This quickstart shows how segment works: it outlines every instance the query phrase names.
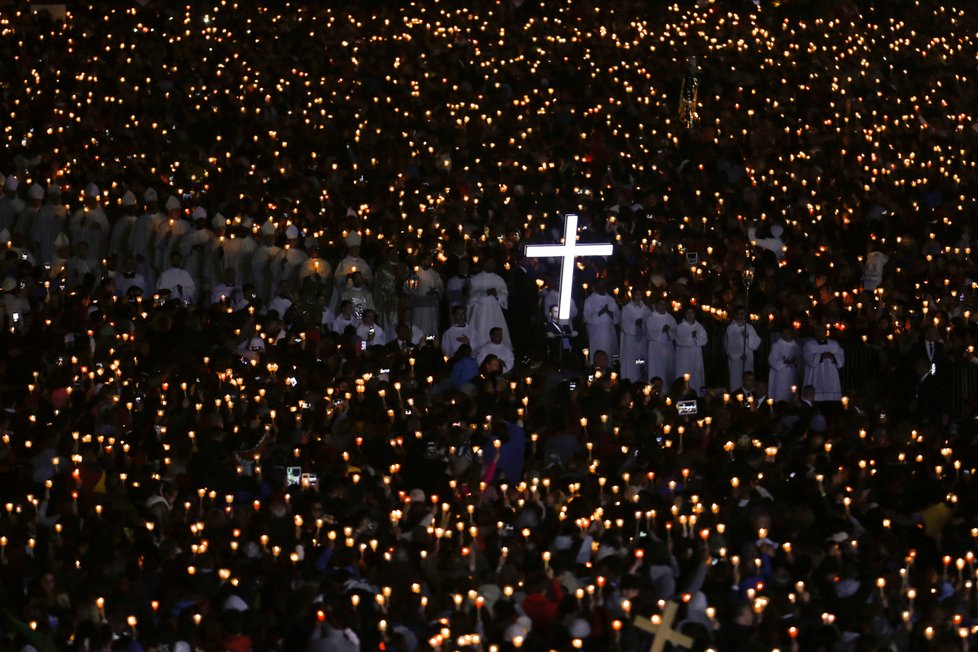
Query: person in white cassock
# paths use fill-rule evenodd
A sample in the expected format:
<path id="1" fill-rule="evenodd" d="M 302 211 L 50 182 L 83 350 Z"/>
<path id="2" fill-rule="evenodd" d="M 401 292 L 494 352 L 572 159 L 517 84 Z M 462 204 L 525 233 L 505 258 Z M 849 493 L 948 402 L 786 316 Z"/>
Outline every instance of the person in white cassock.
<path id="1" fill-rule="evenodd" d="M 251 263 L 253 255 L 258 246 L 258 242 L 254 236 L 252 229 L 253 223 L 250 217 L 244 216 L 230 228 L 231 235 L 220 245 L 223 249 L 223 266 L 234 268 L 236 282 L 243 287 L 246 283 L 251 283 Z"/>
<path id="2" fill-rule="evenodd" d="M 441 343 L 441 349 L 444 355 L 448 357 L 452 357 L 463 343 L 471 346 L 471 342 L 477 337 L 475 330 L 466 323 L 466 307 L 459 305 L 453 308 L 452 313 L 452 325 L 442 334 Z"/>
<path id="3" fill-rule="evenodd" d="M 336 275 L 338 279 L 345 279 L 350 272 L 354 270 L 361 272 L 365 281 L 368 285 L 372 279 L 372 270 L 365 260 L 360 257 L 361 250 L 362 238 L 357 232 L 352 232 L 347 235 L 344 241 L 348 249 L 348 253 L 338 264 L 336 270 Z"/>
<path id="4" fill-rule="evenodd" d="M 227 226 L 227 219 L 217 212 L 211 220 L 211 236 L 206 244 L 204 252 L 203 276 L 202 283 L 211 289 L 223 281 L 225 270 L 227 266 L 225 262 L 226 255 L 226 248 L 233 246 L 233 241 L 227 238 L 226 234 Z"/>
<path id="5" fill-rule="evenodd" d="M 345 330 L 348 326 L 358 327 L 361 324 L 358 316 L 354 311 L 354 304 L 349 300 L 341 300 L 339 311 L 331 325 L 331 330 L 336 333 L 343 334 Z"/>
<path id="6" fill-rule="evenodd" d="M 61 187 L 54 183 L 47 191 L 47 200 L 40 208 L 34 218 L 29 240 L 33 245 L 33 249 L 40 264 L 50 263 L 56 253 L 54 247 L 54 238 L 66 229 L 67 207 L 62 203 Z"/>
<path id="7" fill-rule="evenodd" d="M 341 301 L 349 301 L 353 304 L 353 309 L 358 321 L 362 319 L 363 312 L 368 309 L 374 310 L 373 298 L 372 294 L 365 284 L 362 273 L 359 271 L 350 272 L 346 285 L 343 287 L 340 298 Z"/>
<path id="8" fill-rule="evenodd" d="M 82 241 L 75 244 L 73 248 L 73 254 L 65 263 L 64 269 L 68 288 L 79 288 L 85 281 L 87 275 L 91 275 L 96 286 L 101 277 L 101 266 L 98 260 L 92 257 L 86 242 Z"/>
<path id="9" fill-rule="evenodd" d="M 172 258 L 171 254 L 175 251 L 179 252 L 178 243 L 191 229 L 191 224 L 184 216 L 179 201 L 172 197 L 165 203 L 168 212 L 167 219 L 159 225 L 154 242 L 154 252 L 157 269 L 162 271 L 168 268 L 171 263 Z"/>
<path id="10" fill-rule="evenodd" d="M 127 190 L 122 197 L 122 214 L 111 228 L 108 247 L 108 255 L 114 257 L 119 260 L 130 251 L 133 232 L 138 219 L 137 213 L 138 209 L 137 200 L 135 194 Z"/>
<path id="11" fill-rule="evenodd" d="M 219 283 L 214 285 L 211 293 L 210 304 L 217 304 L 222 302 L 229 307 L 234 308 L 243 296 L 242 287 L 235 280 L 235 271 L 233 267 L 225 268 L 223 280 Z"/>
<path id="12" fill-rule="evenodd" d="M 501 328 L 503 333 L 503 343 L 512 348 L 510 337 L 503 310 L 508 308 L 508 288 L 502 277 L 495 273 L 496 265 L 494 258 L 486 258 L 483 269 L 472 276 L 470 283 L 468 301 L 468 322 L 476 330 L 477 340 L 471 343 L 474 351 L 490 341 L 490 333 L 493 328 Z"/>
<path id="13" fill-rule="evenodd" d="M 280 267 L 280 259 L 283 254 L 283 250 L 275 244 L 275 226 L 273 222 L 267 221 L 260 227 L 261 242 L 256 248 L 251 259 L 251 278 L 257 294 L 263 303 L 270 301 L 277 286 L 277 276 L 276 272 Z"/>
<path id="14" fill-rule="evenodd" d="M 604 351 L 608 356 L 610 362 L 618 352 L 618 339 L 615 327 L 620 323 L 621 314 L 618 304 L 605 290 L 605 283 L 603 279 L 597 279 L 594 284 L 594 290 L 585 301 L 583 318 L 587 329 L 589 352 L 589 363 L 594 364 L 594 356 L 597 351 Z"/>
<path id="15" fill-rule="evenodd" d="M 770 370 L 768 384 L 768 394 L 776 402 L 792 400 L 792 388 L 798 390 L 801 378 L 801 371 L 804 365 L 801 348 L 795 337 L 793 329 L 789 326 L 782 330 L 780 339 L 773 342 L 768 356 L 768 362 Z"/>
<path id="16" fill-rule="evenodd" d="M 815 401 L 839 401 L 842 396 L 839 369 L 844 366 L 845 358 L 843 348 L 834 340 L 827 337 L 827 327 L 819 331 L 815 339 L 808 341 L 805 345 L 803 351 L 806 367 L 805 384 L 815 387 Z"/>
<path id="17" fill-rule="evenodd" d="M 110 231 L 109 221 L 100 203 L 100 192 L 96 184 L 90 183 L 86 186 L 84 193 L 84 205 L 73 213 L 68 223 L 68 233 L 73 243 L 87 242 L 89 249 L 89 253 L 92 258 L 99 260 L 106 258 L 109 252 L 108 248 Z"/>
<path id="18" fill-rule="evenodd" d="M 267 315 L 274 311 L 279 319 L 284 319 L 287 312 L 294 304 L 294 300 L 291 291 L 290 285 L 287 281 L 283 280 L 278 283 L 278 290 L 275 296 L 269 302 L 265 310 L 265 314 Z"/>
<path id="19" fill-rule="evenodd" d="M 25 246 L 34 251 L 33 243 L 31 237 L 35 219 L 44 199 L 44 190 L 39 184 L 35 183 L 28 189 L 27 196 L 27 202 L 17 217 L 15 223 L 12 233 L 20 235 Z"/>
<path id="20" fill-rule="evenodd" d="M 193 229 L 184 235 L 180 240 L 178 247 L 186 270 L 195 280 L 198 285 L 203 286 L 206 278 L 206 268 L 209 257 L 210 247 L 212 237 L 210 232 L 207 228 L 207 213 L 203 207 L 197 206 L 192 213 Z"/>
<path id="21" fill-rule="evenodd" d="M 437 336 L 439 331 L 439 322 L 440 300 L 445 293 L 445 286 L 440 274 L 433 268 L 431 258 L 425 257 L 422 262 L 421 268 L 416 272 L 417 279 L 409 278 L 405 283 L 405 290 L 411 300 L 412 316 L 412 326 L 420 330 L 424 337 L 433 335 Z"/>
<path id="22" fill-rule="evenodd" d="M 493 355 L 500 359 L 503 366 L 503 373 L 507 374 L 512 371 L 515 361 L 514 353 L 511 347 L 506 345 L 503 341 L 503 332 L 501 328 L 495 327 L 490 330 L 490 341 L 478 349 L 474 356 L 476 361 L 480 366 L 488 355 Z"/>
<path id="23" fill-rule="evenodd" d="M 367 348 L 374 346 L 384 346 L 387 342 L 387 338 L 383 328 L 376 322 L 376 313 L 372 308 L 364 310 L 361 324 L 357 328 L 357 334 L 366 344 Z"/>
<path id="24" fill-rule="evenodd" d="M 309 256 L 305 253 L 301 247 L 300 234 L 298 227 L 294 225 L 289 225 L 286 229 L 286 237 L 288 241 L 285 248 L 281 263 L 282 267 L 278 277 L 280 281 L 285 280 L 289 282 L 291 287 L 297 287 L 297 273 Z"/>
<path id="25" fill-rule="evenodd" d="M 308 257 L 302 264 L 297 271 L 297 280 L 300 286 L 303 280 L 311 277 L 317 285 L 325 288 L 327 285 L 332 283 L 333 268 L 327 260 L 320 258 L 319 253 L 319 246 L 315 237 L 310 236 L 305 239 L 305 245 Z"/>
<path id="26" fill-rule="evenodd" d="M 660 298 L 656 301 L 654 310 L 646 317 L 645 326 L 645 332 L 647 340 L 647 381 L 651 382 L 656 377 L 660 378 L 664 387 L 668 388 L 675 379 L 675 341 L 677 329 L 677 323 L 675 319 L 666 309 L 666 302 L 664 298 Z"/>
<path id="27" fill-rule="evenodd" d="M 689 375 L 688 387 L 699 395 L 703 395 L 705 388 L 705 374 L 703 356 L 703 348 L 708 342 L 708 336 L 706 330 L 696 319 L 695 310 L 690 306 L 685 311 L 683 320 L 678 323 L 676 330 L 675 372 L 677 377 Z"/>
<path id="28" fill-rule="evenodd" d="M 155 255 L 155 240 L 159 227 L 166 222 L 166 217 L 160 210 L 157 193 L 154 189 L 150 188 L 144 192 L 145 212 L 137 218 L 136 222 L 132 229 L 129 247 L 135 257 L 136 265 L 136 271 L 142 275 L 149 287 L 155 287 L 158 270 Z M 169 197 L 168 204 L 176 203 L 178 209 L 180 203 L 173 197 Z"/>
<path id="29" fill-rule="evenodd" d="M 638 361 L 646 361 L 648 349 L 648 343 L 645 332 L 645 321 L 651 315 L 651 311 L 638 292 L 634 291 L 631 299 L 621 310 L 620 368 L 622 377 L 634 382 L 643 381 L 643 364 Z"/>
<path id="30" fill-rule="evenodd" d="M 12 231 L 16 222 L 17 217 L 26 207 L 26 203 L 18 196 L 17 192 L 19 185 L 19 180 L 14 176 L 7 176 L 4 182 L 4 195 L 0 199 L 0 230 L 5 230 Z"/>
<path id="31" fill-rule="evenodd" d="M 192 276 L 182 268 L 182 261 L 179 253 L 175 250 L 171 255 L 170 267 L 160 274 L 157 286 L 158 291 L 169 291 L 171 298 L 182 300 L 189 305 L 195 302 L 197 297 L 197 286 Z"/>
<path id="32" fill-rule="evenodd" d="M 145 279 L 137 270 L 135 260 L 131 253 L 122 256 L 122 260 L 119 272 L 115 275 L 116 291 L 117 296 L 124 299 L 134 287 L 139 289 L 140 293 L 145 293 L 147 286 Z"/>
<path id="33" fill-rule="evenodd" d="M 729 382 L 729 391 L 734 391 L 741 387 L 744 372 L 754 372 L 754 353 L 760 346 L 761 340 L 752 324 L 746 322 L 746 313 L 744 309 L 738 307 L 735 312 L 735 318 L 727 327 L 725 333 L 725 348 L 728 360 Z"/>

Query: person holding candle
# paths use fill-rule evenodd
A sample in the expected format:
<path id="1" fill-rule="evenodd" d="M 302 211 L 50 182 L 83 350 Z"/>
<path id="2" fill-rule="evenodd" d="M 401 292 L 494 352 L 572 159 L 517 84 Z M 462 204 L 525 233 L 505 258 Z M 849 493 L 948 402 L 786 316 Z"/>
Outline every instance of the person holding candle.
<path id="1" fill-rule="evenodd" d="M 677 377 L 688 377 L 687 384 L 690 390 L 701 396 L 705 393 L 705 375 L 703 357 L 703 348 L 708 344 L 708 335 L 703 325 L 696 320 L 696 313 L 692 307 L 688 307 L 684 312 L 683 318 L 676 327 L 676 362 L 675 366 Z"/>

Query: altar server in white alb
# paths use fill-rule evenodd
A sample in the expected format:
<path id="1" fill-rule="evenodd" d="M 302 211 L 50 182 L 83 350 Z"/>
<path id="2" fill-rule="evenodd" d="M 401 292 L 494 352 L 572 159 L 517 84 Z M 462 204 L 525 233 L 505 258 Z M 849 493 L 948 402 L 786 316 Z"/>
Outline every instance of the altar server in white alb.
<path id="1" fill-rule="evenodd" d="M 589 363 L 593 364 L 596 351 L 604 351 L 608 356 L 609 362 L 618 352 L 618 340 L 616 327 L 620 322 L 621 314 L 618 304 L 605 290 L 605 283 L 603 279 L 597 279 L 594 284 L 594 289 L 584 303 L 584 320 L 587 330 L 589 349 Z"/>
<path id="2" fill-rule="evenodd" d="M 816 338 L 806 343 L 803 350 L 806 366 L 805 385 L 813 385 L 815 392 L 815 401 L 838 401 L 842 397 L 839 370 L 844 366 L 845 358 L 843 349 L 835 340 L 828 338 L 827 328 L 820 329 Z"/>
<path id="3" fill-rule="evenodd" d="M 675 369 L 677 377 L 689 375 L 688 386 L 700 396 L 705 392 L 705 374 L 703 356 L 703 348 L 708 342 L 708 336 L 706 330 L 696 319 L 695 310 L 691 306 L 685 310 L 683 321 L 678 324 L 676 331 L 676 364 Z"/>
<path id="4" fill-rule="evenodd" d="M 780 339 L 773 342 L 768 356 L 768 362 L 770 369 L 768 385 L 768 394 L 776 402 L 792 400 L 792 387 L 796 392 L 800 389 L 801 371 L 803 367 L 802 350 L 795 337 L 792 327 L 787 327 L 782 330 Z"/>
<path id="5" fill-rule="evenodd" d="M 632 292 L 632 300 L 626 304 L 621 310 L 620 368 L 622 377 L 634 382 L 642 380 L 643 372 L 642 368 L 646 358 L 648 347 L 645 331 L 645 320 L 651 315 L 651 311 L 644 301 L 638 290 Z"/>
<path id="6" fill-rule="evenodd" d="M 735 318 L 728 326 L 725 333 L 725 347 L 728 359 L 729 381 L 729 390 L 734 391 L 742 386 L 744 372 L 754 372 L 754 353 L 760 346 L 761 340 L 753 326 L 745 321 L 746 314 L 744 308 L 737 308 L 735 312 Z"/>
<path id="7" fill-rule="evenodd" d="M 656 377 L 660 378 L 664 387 L 668 388 L 675 379 L 675 342 L 677 330 L 677 323 L 675 319 L 666 309 L 667 305 L 664 298 L 659 298 L 656 302 L 654 308 L 647 317 L 645 323 L 645 330 L 647 341 L 647 378 L 649 382 Z"/>
<path id="8" fill-rule="evenodd" d="M 72 242 L 76 245 L 81 242 L 87 242 L 92 259 L 101 260 L 109 255 L 108 246 L 110 230 L 109 222 L 101 204 L 100 191 L 95 184 L 89 182 L 84 191 L 84 204 L 73 213 L 68 224 L 68 234 Z"/>
<path id="9" fill-rule="evenodd" d="M 503 310 L 508 308 L 508 288 L 504 280 L 495 272 L 496 264 L 494 259 L 486 258 L 483 269 L 472 276 L 470 280 L 468 300 L 468 322 L 475 330 L 478 340 L 472 343 L 473 350 L 479 349 L 490 341 L 490 333 L 493 328 L 501 328 L 503 335 L 503 344 L 512 349 L 512 345 Z"/>

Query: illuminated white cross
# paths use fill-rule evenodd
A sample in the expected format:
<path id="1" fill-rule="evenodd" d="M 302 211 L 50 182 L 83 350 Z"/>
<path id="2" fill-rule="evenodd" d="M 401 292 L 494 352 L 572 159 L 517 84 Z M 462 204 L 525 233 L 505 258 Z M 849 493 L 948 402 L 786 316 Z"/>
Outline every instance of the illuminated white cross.
<path id="1" fill-rule="evenodd" d="M 565 217 L 564 242 L 558 245 L 529 245 L 525 247 L 525 255 L 530 258 L 561 258 L 561 272 L 559 284 L 558 318 L 564 322 L 570 318 L 571 297 L 575 257 L 594 256 L 607 256 L 613 254 L 613 245 L 609 243 L 595 244 L 577 244 L 577 233 L 578 215 L 567 213 Z"/>

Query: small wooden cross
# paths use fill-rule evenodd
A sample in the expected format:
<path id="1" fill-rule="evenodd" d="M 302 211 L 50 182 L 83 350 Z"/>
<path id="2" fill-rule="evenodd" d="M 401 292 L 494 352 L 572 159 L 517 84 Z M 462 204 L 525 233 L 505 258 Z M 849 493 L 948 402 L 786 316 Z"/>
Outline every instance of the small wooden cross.
<path id="1" fill-rule="evenodd" d="M 692 638 L 681 633 L 677 630 L 672 629 L 672 624 L 678 610 L 678 604 L 674 602 L 668 602 L 662 615 L 654 615 L 651 619 L 639 616 L 634 619 L 634 626 L 643 631 L 650 633 L 654 637 L 650 652 L 664 652 L 666 642 L 685 649 L 690 649 L 694 642 Z"/>

